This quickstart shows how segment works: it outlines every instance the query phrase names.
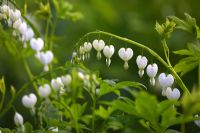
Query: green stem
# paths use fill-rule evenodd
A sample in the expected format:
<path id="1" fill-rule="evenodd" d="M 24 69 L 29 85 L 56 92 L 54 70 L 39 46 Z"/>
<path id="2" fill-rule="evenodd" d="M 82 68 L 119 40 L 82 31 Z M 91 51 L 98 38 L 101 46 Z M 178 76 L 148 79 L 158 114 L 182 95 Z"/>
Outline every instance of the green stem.
<path id="1" fill-rule="evenodd" d="M 174 77 L 176 81 L 176 82 L 184 92 L 190 94 L 189 90 L 187 88 L 179 76 L 175 71 L 172 66 L 169 66 L 168 63 L 167 63 L 154 51 L 148 47 L 140 43 L 134 41 L 127 38 L 121 37 L 117 35 L 110 33 L 102 31 L 93 31 L 95 32 L 90 32 L 84 35 L 76 44 L 78 46 L 79 46 L 79 42 L 80 42 L 85 38 L 90 35 L 95 34 L 100 34 L 109 36 L 125 42 L 132 44 L 141 48 L 147 51 L 159 61 L 170 71 L 171 71 L 171 72 Z"/>
<path id="2" fill-rule="evenodd" d="M 95 96 L 91 99 L 93 99 L 93 103 L 92 112 L 92 132 L 95 133 L 95 114 L 96 104 L 96 100 Z"/>
<path id="3" fill-rule="evenodd" d="M 0 103 L 0 112 L 1 112 L 5 98 L 5 93 L 3 93 L 2 96 Z"/>
<path id="4" fill-rule="evenodd" d="M 27 10 L 27 0 L 24 0 L 24 16 L 26 16 Z"/>
<path id="5" fill-rule="evenodd" d="M 185 124 L 183 123 L 181 123 L 181 133 L 186 133 L 185 128 Z"/>
<path id="6" fill-rule="evenodd" d="M 25 59 L 23 59 L 23 64 L 26 71 L 28 77 L 31 82 L 34 78 L 30 69 Z M 34 90 L 38 96 L 38 90 L 37 85 L 33 82 L 32 81 L 32 85 L 34 89 Z"/>

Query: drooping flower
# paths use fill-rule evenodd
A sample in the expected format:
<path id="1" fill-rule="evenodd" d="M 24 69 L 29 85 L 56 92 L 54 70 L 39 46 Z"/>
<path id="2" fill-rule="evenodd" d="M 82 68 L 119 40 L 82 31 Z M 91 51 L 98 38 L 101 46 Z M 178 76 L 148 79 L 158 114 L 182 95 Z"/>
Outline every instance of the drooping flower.
<path id="1" fill-rule="evenodd" d="M 143 77 L 145 67 L 147 66 L 148 61 L 146 57 L 144 56 L 139 55 L 136 60 L 137 65 L 139 69 L 138 73 L 140 77 Z"/>
<path id="2" fill-rule="evenodd" d="M 37 101 L 37 98 L 35 94 L 32 93 L 28 95 L 24 95 L 22 98 L 22 102 L 25 107 L 30 109 L 34 108 L 35 105 Z"/>
<path id="3" fill-rule="evenodd" d="M 128 62 L 133 56 L 133 50 L 130 48 L 125 48 L 127 49 L 123 48 L 120 48 L 118 52 L 119 57 L 124 61 L 124 69 L 128 69 L 129 67 Z"/>
<path id="4" fill-rule="evenodd" d="M 174 82 L 174 79 L 172 75 L 170 74 L 166 75 L 165 73 L 161 73 L 158 78 L 159 84 L 161 85 L 162 89 L 162 95 L 165 96 L 166 94 L 165 95 L 167 87 L 171 87 Z"/>
<path id="5" fill-rule="evenodd" d="M 147 67 L 147 71 L 146 69 L 147 74 L 150 78 L 150 84 L 154 86 L 155 84 L 155 77 L 158 71 L 158 67 L 156 63 L 152 64 L 149 64 Z"/>
<path id="6" fill-rule="evenodd" d="M 44 71 L 48 71 L 49 69 L 48 65 L 52 62 L 53 58 L 53 54 L 52 51 L 49 50 L 45 52 L 41 52 L 36 56 L 39 60 L 44 66 Z"/>
<path id="7" fill-rule="evenodd" d="M 113 56 L 115 49 L 113 45 L 109 45 L 111 46 L 105 46 L 103 50 L 103 52 L 106 58 L 106 62 L 107 66 L 110 66 L 111 62 L 111 57 Z"/>
<path id="8" fill-rule="evenodd" d="M 19 32 L 23 35 L 27 32 L 27 27 L 28 29 L 26 22 L 22 22 L 19 26 L 18 28 Z"/>
<path id="9" fill-rule="evenodd" d="M 38 52 L 41 51 L 44 46 L 44 42 L 42 38 L 39 38 L 35 39 L 37 38 L 32 38 L 30 42 L 30 45 L 32 49 Z"/>
<path id="10" fill-rule="evenodd" d="M 1 6 L 0 10 L 2 10 L 0 11 L 8 16 L 10 12 L 10 7 L 5 4 L 2 6 Z"/>
<path id="11" fill-rule="evenodd" d="M 168 99 L 172 99 L 177 100 L 180 98 L 180 91 L 176 88 L 175 87 L 172 91 L 171 87 L 167 87 L 166 92 L 166 96 Z"/>
<path id="12" fill-rule="evenodd" d="M 85 52 L 86 52 L 84 47 L 82 46 L 79 47 L 79 52 L 82 60 L 84 61 L 85 59 Z"/>
<path id="13" fill-rule="evenodd" d="M 13 22 L 14 22 L 19 19 L 20 19 L 21 15 L 21 12 L 20 11 L 16 9 L 17 10 L 13 10 L 11 9 L 9 13 L 9 17 L 12 21 Z"/>
<path id="14" fill-rule="evenodd" d="M 20 127 L 21 126 L 23 125 L 23 119 L 22 115 L 17 112 L 16 112 L 14 116 L 14 121 L 15 125 Z"/>
<path id="15" fill-rule="evenodd" d="M 38 93 L 41 97 L 46 98 L 50 95 L 51 91 L 51 89 L 49 85 L 48 84 L 44 84 L 44 85 L 39 87 L 38 89 Z"/>
<path id="16" fill-rule="evenodd" d="M 102 40 L 94 40 L 93 42 L 93 46 L 94 48 L 97 52 L 97 59 L 101 59 L 101 52 L 103 49 L 105 45 L 105 42 Z"/>
<path id="17" fill-rule="evenodd" d="M 52 88 L 56 91 L 58 91 L 64 87 L 64 85 L 60 77 L 58 77 L 56 78 L 51 80 L 51 84 Z"/>
<path id="18" fill-rule="evenodd" d="M 22 24 L 22 20 L 20 19 L 16 20 L 13 24 L 13 28 L 15 29 L 19 29 L 20 25 Z"/>
<path id="19" fill-rule="evenodd" d="M 90 52 L 92 49 L 92 44 L 89 42 L 85 42 L 83 46 L 85 51 L 86 56 L 85 54 L 87 60 L 88 59 L 90 58 Z"/>
<path id="20" fill-rule="evenodd" d="M 28 41 L 32 39 L 34 35 L 34 33 L 32 29 L 30 28 L 29 27 L 23 36 L 23 41 Z"/>
<path id="21" fill-rule="evenodd" d="M 67 86 L 72 82 L 72 78 L 71 75 L 67 74 L 67 75 L 61 77 L 62 83 Z"/>

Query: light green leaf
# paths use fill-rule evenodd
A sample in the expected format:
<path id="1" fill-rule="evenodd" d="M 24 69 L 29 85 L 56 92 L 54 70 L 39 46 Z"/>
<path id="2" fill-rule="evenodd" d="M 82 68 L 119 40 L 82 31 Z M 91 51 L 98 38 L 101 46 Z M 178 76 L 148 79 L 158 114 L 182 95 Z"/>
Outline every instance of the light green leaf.
<path id="1" fill-rule="evenodd" d="M 199 63 L 199 58 L 195 57 L 187 57 L 185 58 L 180 60 L 174 67 L 174 68 L 177 73 L 181 73 L 181 76 L 187 73 L 197 67 Z"/>

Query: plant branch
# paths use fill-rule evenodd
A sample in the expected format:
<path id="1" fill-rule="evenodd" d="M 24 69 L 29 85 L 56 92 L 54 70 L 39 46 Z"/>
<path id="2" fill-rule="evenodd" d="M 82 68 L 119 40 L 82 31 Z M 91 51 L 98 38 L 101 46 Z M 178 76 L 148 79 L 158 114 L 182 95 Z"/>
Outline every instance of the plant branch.
<path id="1" fill-rule="evenodd" d="M 90 32 L 86 34 L 81 38 L 80 39 L 76 44 L 77 48 L 80 44 L 78 43 L 80 42 L 85 38 L 90 35 L 95 34 L 100 34 L 109 36 L 122 41 L 126 42 L 141 48 L 147 51 L 148 52 L 164 65 L 170 72 L 171 70 L 171 72 L 175 79 L 177 83 L 184 92 L 190 94 L 189 90 L 187 88 L 180 77 L 179 76 L 175 71 L 172 66 L 169 66 L 167 62 L 162 59 L 157 53 L 148 47 L 140 43 L 134 41 L 127 38 L 121 37 L 117 35 L 110 33 L 102 31 L 93 31 L 95 32 Z"/>

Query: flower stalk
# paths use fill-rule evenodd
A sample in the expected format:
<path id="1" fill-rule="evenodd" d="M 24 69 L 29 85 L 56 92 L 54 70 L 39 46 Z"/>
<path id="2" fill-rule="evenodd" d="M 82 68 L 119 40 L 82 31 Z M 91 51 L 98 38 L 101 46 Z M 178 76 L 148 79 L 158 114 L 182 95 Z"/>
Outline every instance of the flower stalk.
<path id="1" fill-rule="evenodd" d="M 102 31 L 93 31 L 95 32 L 90 32 L 84 35 L 76 44 L 78 47 L 79 45 L 79 43 L 85 38 L 90 35 L 97 34 L 99 35 L 100 34 L 112 37 L 119 40 L 126 42 L 141 48 L 145 50 L 151 54 L 153 56 L 161 63 L 162 63 L 164 67 L 165 67 L 171 72 L 174 77 L 176 81 L 176 82 L 184 92 L 185 93 L 190 94 L 190 93 L 188 89 L 179 76 L 175 71 L 172 66 L 167 63 L 169 63 L 169 59 L 166 60 L 168 60 L 167 62 L 154 51 L 148 47 L 142 44 L 135 41 L 131 40 L 127 38 L 121 37 L 117 35 L 110 33 Z M 167 56 L 167 53 L 166 54 Z"/>

